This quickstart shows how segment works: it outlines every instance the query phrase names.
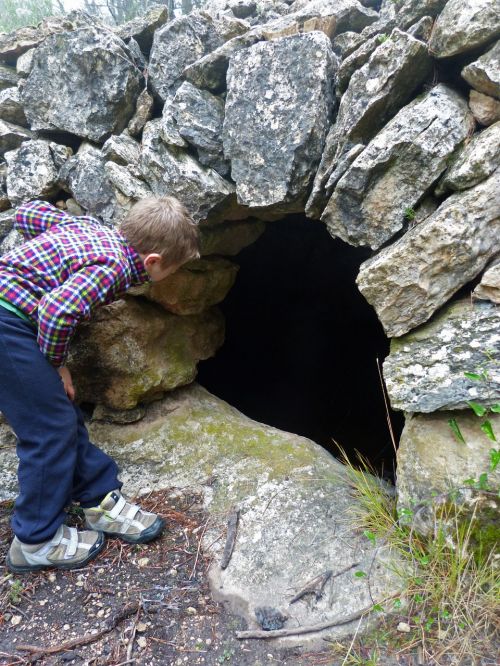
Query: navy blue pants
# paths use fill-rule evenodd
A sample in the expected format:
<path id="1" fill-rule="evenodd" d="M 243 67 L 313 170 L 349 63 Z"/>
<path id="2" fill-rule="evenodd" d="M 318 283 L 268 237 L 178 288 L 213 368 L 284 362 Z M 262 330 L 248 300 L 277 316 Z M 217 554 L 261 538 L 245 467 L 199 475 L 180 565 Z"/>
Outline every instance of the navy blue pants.
<path id="1" fill-rule="evenodd" d="M 114 461 L 90 442 L 81 411 L 67 396 L 59 374 L 40 351 L 37 342 L 37 330 L 28 322 L 0 305 L 0 409 L 17 436 L 17 453 L 19 460 L 18 476 L 20 493 L 16 501 L 12 522 L 13 531 L 22 542 L 34 544 L 51 539 L 65 518 L 64 508 L 73 501 L 78 501 L 84 507 L 94 506 L 111 490 L 122 487 L 117 478 L 118 468 Z"/>

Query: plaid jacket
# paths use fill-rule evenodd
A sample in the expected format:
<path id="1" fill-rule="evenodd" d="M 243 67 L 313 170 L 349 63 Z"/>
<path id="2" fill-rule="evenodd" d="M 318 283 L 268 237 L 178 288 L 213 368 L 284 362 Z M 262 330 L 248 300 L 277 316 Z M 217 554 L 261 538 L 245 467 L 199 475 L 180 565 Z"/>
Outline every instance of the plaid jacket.
<path id="1" fill-rule="evenodd" d="M 21 206 L 16 212 L 15 227 L 27 242 L 0 257 L 0 298 L 9 302 L 29 317 L 38 329 L 38 343 L 42 352 L 55 367 L 61 366 L 65 362 L 71 337 L 79 321 L 89 318 L 94 307 L 114 301 L 130 287 L 149 281 L 149 277 L 139 256 L 118 230 L 105 227 L 92 217 L 73 217 L 43 201 L 36 200 Z"/>

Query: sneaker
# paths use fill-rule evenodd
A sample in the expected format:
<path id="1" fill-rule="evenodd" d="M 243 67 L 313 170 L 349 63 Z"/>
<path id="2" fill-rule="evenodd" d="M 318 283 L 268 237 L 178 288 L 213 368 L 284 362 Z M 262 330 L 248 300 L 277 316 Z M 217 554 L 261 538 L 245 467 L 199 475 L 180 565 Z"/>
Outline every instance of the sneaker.
<path id="1" fill-rule="evenodd" d="M 113 490 L 107 494 L 98 506 L 84 509 L 87 526 L 92 529 L 101 531 L 109 535 L 117 536 L 130 543 L 144 543 L 153 539 L 161 533 L 165 525 L 164 520 L 155 514 L 144 511 L 137 505 L 126 501 L 119 490 Z"/>
<path id="2" fill-rule="evenodd" d="M 25 544 L 15 537 L 11 545 L 6 558 L 6 565 L 11 572 L 18 573 L 36 571 L 47 568 L 70 569 L 83 567 L 101 551 L 105 543 L 105 538 L 102 533 L 94 531 L 80 531 L 66 525 L 61 525 L 51 540 L 38 544 Z"/>

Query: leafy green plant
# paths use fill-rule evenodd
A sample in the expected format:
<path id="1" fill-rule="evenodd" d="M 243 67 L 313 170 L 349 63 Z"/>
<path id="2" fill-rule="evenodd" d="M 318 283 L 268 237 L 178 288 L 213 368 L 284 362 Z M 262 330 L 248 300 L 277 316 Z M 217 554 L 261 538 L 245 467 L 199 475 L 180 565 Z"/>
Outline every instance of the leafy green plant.
<path id="1" fill-rule="evenodd" d="M 415 210 L 411 207 L 406 207 L 404 211 L 404 216 L 406 220 L 410 222 L 415 220 L 416 214 Z"/>

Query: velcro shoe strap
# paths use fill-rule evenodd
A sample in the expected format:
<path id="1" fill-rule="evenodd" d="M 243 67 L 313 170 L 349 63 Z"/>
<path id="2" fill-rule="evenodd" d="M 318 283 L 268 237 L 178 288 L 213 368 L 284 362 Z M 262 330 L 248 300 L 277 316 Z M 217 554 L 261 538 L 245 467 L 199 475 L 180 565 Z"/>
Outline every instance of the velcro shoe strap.
<path id="1" fill-rule="evenodd" d="M 117 519 L 122 510 L 126 504 L 126 500 L 121 496 L 120 496 L 115 505 L 111 510 L 105 512 L 108 517 L 114 520 Z"/>
<path id="2" fill-rule="evenodd" d="M 77 551 L 79 542 L 78 533 L 76 528 L 69 527 L 70 537 L 69 542 L 67 539 L 63 539 L 63 544 L 65 541 L 67 545 L 66 549 L 65 558 L 71 558 L 75 556 Z"/>

